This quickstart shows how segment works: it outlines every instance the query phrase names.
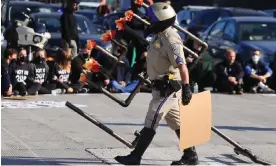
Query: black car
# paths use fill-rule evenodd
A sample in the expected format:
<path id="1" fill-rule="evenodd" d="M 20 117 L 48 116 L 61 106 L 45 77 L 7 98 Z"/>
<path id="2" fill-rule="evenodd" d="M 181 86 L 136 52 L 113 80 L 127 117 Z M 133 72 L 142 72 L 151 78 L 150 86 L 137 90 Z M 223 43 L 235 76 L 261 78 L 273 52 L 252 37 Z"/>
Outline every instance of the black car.
<path id="1" fill-rule="evenodd" d="M 214 23 L 203 33 L 202 38 L 209 46 L 210 51 L 216 59 L 223 59 L 225 50 L 231 48 L 237 51 L 238 59 L 243 63 L 250 59 L 250 52 L 254 49 L 259 49 L 263 56 L 263 58 L 266 62 L 271 64 L 274 60 L 273 55 L 276 51 L 276 18 L 270 17 L 231 17 L 229 18 L 225 18 Z"/>
<path id="2" fill-rule="evenodd" d="M 118 18 L 124 17 L 124 15 L 125 11 L 121 11 L 119 12 L 110 14 L 106 16 L 97 18 L 97 19 L 93 21 L 94 25 L 95 23 L 98 29 L 102 29 L 101 30 L 103 34 L 106 30 L 115 30 L 116 28 L 115 20 L 120 19 Z"/>
<path id="3" fill-rule="evenodd" d="M 1 9 L 1 26 L 4 26 L 2 27 L 7 28 L 11 22 L 22 15 L 22 11 L 23 12 L 28 15 L 34 13 L 49 13 L 53 12 L 49 4 L 44 3 L 40 2 L 27 1 L 5 1 L 2 6 Z"/>
<path id="4" fill-rule="evenodd" d="M 215 9 L 211 9 L 203 10 L 197 13 L 196 15 L 189 25 L 187 26 L 188 30 L 194 33 L 196 33 L 200 35 L 212 24 L 218 20 L 223 18 L 230 17 L 250 16 L 258 16 L 265 17 L 263 16 L 271 17 L 266 13 L 262 11 L 258 11 L 249 9 L 231 8 L 213 8 Z"/>
<path id="5" fill-rule="evenodd" d="M 46 25 L 47 31 L 51 34 L 51 38 L 48 42 L 47 47 L 55 47 L 53 46 L 61 47 L 61 33 L 60 28 L 61 30 L 60 19 L 61 13 L 36 13 L 31 15 L 33 21 L 35 23 L 29 26 L 35 29 L 37 29 L 35 27 L 37 23 L 44 24 Z M 98 43 L 99 45 L 103 45 L 103 41 L 99 38 L 101 37 L 96 30 L 95 26 L 91 23 L 89 19 L 84 16 L 77 14 L 75 14 L 77 22 L 80 41 L 80 47 L 82 48 L 86 43 L 87 39 L 92 39 Z"/>

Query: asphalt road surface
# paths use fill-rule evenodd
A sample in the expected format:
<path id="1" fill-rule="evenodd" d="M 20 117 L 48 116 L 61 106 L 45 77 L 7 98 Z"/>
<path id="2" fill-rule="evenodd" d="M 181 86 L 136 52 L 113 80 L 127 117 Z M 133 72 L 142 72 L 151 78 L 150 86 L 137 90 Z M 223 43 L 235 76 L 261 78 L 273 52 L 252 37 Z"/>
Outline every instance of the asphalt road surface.
<path id="1" fill-rule="evenodd" d="M 140 130 L 143 126 L 144 119 L 151 96 L 150 94 L 138 94 L 129 107 L 125 108 L 120 106 L 107 97 L 101 94 L 91 94 L 87 95 L 40 96 L 23 101 L 2 100 L 1 153 L 1 163 L 4 165 L 26 165 L 33 164 L 37 165 L 86 164 L 92 165 L 111 164 L 118 164 L 113 158 L 118 155 L 127 155 L 131 150 L 121 143 L 88 121 L 63 105 L 65 101 L 69 101 L 80 106 L 82 110 L 94 116 L 123 137 L 131 141 L 134 139 L 133 131 Z M 254 154 L 272 164 L 276 164 L 276 96 L 253 95 L 233 96 L 221 94 L 212 94 L 213 114 L 213 125 L 233 139 L 245 146 L 250 148 Z M 158 129 L 155 138 L 143 157 L 142 164 L 156 164 L 169 165 L 172 160 L 180 159 L 182 152 L 178 150 L 178 143 L 176 135 L 167 126 L 163 120 L 162 123 Z M 231 145 L 215 134 L 213 133 L 210 141 L 197 147 L 197 150 L 201 164 L 208 165 L 214 164 L 219 165 L 253 164 L 248 158 L 235 154 Z M 127 95 L 119 95 L 125 98 Z"/>

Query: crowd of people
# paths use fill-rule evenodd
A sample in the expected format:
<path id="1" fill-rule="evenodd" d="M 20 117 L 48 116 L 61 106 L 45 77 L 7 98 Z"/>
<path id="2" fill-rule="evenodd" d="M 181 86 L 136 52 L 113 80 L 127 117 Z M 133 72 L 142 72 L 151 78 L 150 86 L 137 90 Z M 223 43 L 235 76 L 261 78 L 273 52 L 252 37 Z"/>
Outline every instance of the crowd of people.
<path id="1" fill-rule="evenodd" d="M 275 62 L 272 69 L 269 64 L 265 63 L 261 56 L 261 51 L 257 49 L 252 50 L 250 60 L 249 60 L 243 64 L 239 61 L 238 56 L 234 49 L 229 49 L 224 52 L 225 58 L 221 62 L 215 63 L 214 59 L 211 55 L 210 51 L 206 50 L 200 52 L 201 48 L 200 44 L 194 40 L 191 45 L 189 40 L 186 45 L 192 50 L 197 53 L 202 57 L 200 61 L 195 66 L 190 75 L 193 82 L 197 83 L 199 92 L 203 92 L 205 87 L 212 87 L 214 92 L 226 93 L 233 94 L 237 94 L 241 95 L 245 92 L 252 93 L 275 93 L 276 78 L 275 76 L 276 64 Z M 193 58 L 188 56 L 186 59 L 188 66 L 192 66 L 195 60 Z M 275 55 L 276 58 L 276 52 Z"/>
<path id="2" fill-rule="evenodd" d="M 83 71 L 83 66 L 90 58 L 91 50 L 84 48 L 73 60 L 71 54 L 71 49 L 59 49 L 55 58 L 47 57 L 45 49 L 38 49 L 34 54 L 33 61 L 28 61 L 27 56 L 27 51 L 24 47 L 17 50 L 10 48 L 5 51 L 4 59 L 2 59 L 2 95 L 6 96 L 17 95 L 24 96 L 28 95 L 49 94 L 80 93 L 99 92 L 99 90 L 87 85 L 84 81 L 83 83 L 80 78 Z M 105 88 L 114 93 L 131 92 L 137 85 L 138 81 L 130 81 L 130 72 L 124 69 L 126 66 L 117 66 L 113 73 L 111 73 L 111 78 L 107 75 L 103 73 L 91 73 L 88 78 Z"/>
<path id="3" fill-rule="evenodd" d="M 144 38 L 151 32 L 151 28 L 147 27 L 141 22 L 134 18 L 127 23 L 124 31 L 117 31 L 115 39 L 118 43 L 113 43 L 113 54 L 124 62 L 124 66 L 118 65 L 99 53 L 95 56 L 91 56 L 93 51 L 86 46 L 79 52 L 78 36 L 74 13 L 78 7 L 78 0 L 70 0 L 60 19 L 62 38 L 61 40 L 63 48 L 58 49 L 55 57 L 46 55 L 46 50 L 42 49 L 36 50 L 33 54 L 33 58 L 30 62 L 27 57 L 27 50 L 23 47 L 8 47 L 5 51 L 2 61 L 1 82 L 2 95 L 6 96 L 17 95 L 21 96 L 42 94 L 53 94 L 98 92 L 100 91 L 80 81 L 80 77 L 82 73 L 82 67 L 90 58 L 94 58 L 104 67 L 110 71 L 109 75 L 102 73 L 93 73 L 89 75 L 89 79 L 96 82 L 101 86 L 112 92 L 119 93 L 132 92 L 138 83 L 137 74 L 145 69 L 146 63 L 148 41 Z M 225 53 L 225 60 L 218 64 L 214 64 L 214 60 L 208 50 L 201 52 L 201 47 L 199 43 L 195 41 L 188 40 L 184 44 L 193 51 L 201 55 L 201 59 L 195 63 L 195 59 L 187 53 L 185 55 L 188 66 L 193 68 L 190 73 L 191 81 L 191 85 L 197 84 L 200 92 L 207 87 L 212 87 L 215 92 L 226 92 L 232 94 L 243 94 L 244 91 L 254 93 L 275 93 L 275 87 L 269 87 L 269 85 L 276 85 L 275 76 L 275 64 L 273 70 L 261 59 L 260 50 L 256 49 L 251 52 L 252 58 L 245 64 L 240 64 L 236 59 L 236 52 L 232 49 L 228 49 Z M 133 0 L 131 6 L 131 10 L 142 17 L 144 16 L 138 9 Z M 136 51 L 135 66 L 130 65 L 133 58 L 133 47 Z M 146 86 L 141 89 L 151 92 Z M 105 1 L 101 5 L 107 5 Z M 169 0 L 164 1 L 170 4 Z M 163 27 L 154 27 L 158 29 Z M 101 10 L 101 6 L 97 9 Z"/>

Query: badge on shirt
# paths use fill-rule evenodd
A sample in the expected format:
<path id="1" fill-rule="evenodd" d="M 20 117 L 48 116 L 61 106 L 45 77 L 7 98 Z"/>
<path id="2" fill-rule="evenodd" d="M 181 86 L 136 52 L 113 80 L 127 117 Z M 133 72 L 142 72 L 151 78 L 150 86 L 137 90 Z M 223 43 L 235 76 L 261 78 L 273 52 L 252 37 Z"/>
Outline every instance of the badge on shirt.
<path id="1" fill-rule="evenodd" d="M 160 42 L 159 44 L 158 41 L 155 45 L 155 46 L 157 49 L 161 48 Z"/>

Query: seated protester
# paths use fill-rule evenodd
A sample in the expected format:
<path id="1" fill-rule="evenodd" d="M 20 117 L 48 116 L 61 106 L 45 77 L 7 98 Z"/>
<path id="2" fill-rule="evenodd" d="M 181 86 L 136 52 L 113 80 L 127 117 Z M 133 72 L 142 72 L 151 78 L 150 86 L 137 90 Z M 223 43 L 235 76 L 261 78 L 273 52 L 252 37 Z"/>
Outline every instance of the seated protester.
<path id="1" fill-rule="evenodd" d="M 36 68 L 35 79 L 33 86 L 33 88 L 29 90 L 29 94 L 51 94 L 51 90 L 47 88 L 46 87 L 47 82 L 47 78 L 49 74 L 49 67 L 46 62 L 46 51 L 43 49 L 38 49 L 35 53 L 32 63 L 34 64 Z"/>
<path id="2" fill-rule="evenodd" d="M 251 60 L 248 61 L 245 66 L 245 71 L 246 75 L 244 79 L 245 86 L 247 90 L 252 93 L 258 93 L 256 92 L 263 93 L 275 93 L 275 91 L 271 89 L 267 86 L 267 79 L 272 76 L 273 72 L 269 66 L 268 64 L 267 64 L 261 59 L 260 50 L 256 49 L 252 51 Z"/>
<path id="3" fill-rule="evenodd" d="M 193 66 L 193 70 L 190 73 L 190 77 L 192 82 L 198 84 L 198 88 L 199 92 L 205 91 L 204 90 L 204 88 L 209 87 L 213 87 L 214 84 L 216 80 L 216 75 L 214 71 L 213 72 L 214 68 L 213 59 L 212 57 L 207 50 L 205 50 L 201 53 L 200 54 L 201 47 L 199 42 L 195 41 L 194 40 L 192 46 L 190 49 L 202 57 L 196 64 L 193 63 L 197 60 L 193 57 L 187 57 L 186 60 L 189 69 L 192 65 Z"/>
<path id="4" fill-rule="evenodd" d="M 96 57 L 94 58 L 103 68 L 107 70 L 108 74 L 110 75 L 112 74 L 113 64 L 114 66 L 114 61 L 110 58 L 109 58 L 102 53 L 98 53 Z M 92 78 L 88 78 L 91 80 L 98 83 L 101 87 L 107 88 L 107 87 L 110 83 L 110 79 L 108 75 L 100 72 L 96 73 L 92 73 L 90 76 Z M 91 91 L 95 93 L 102 92 L 94 88 L 90 89 Z M 92 52 L 92 54 L 97 50 L 93 49 Z"/>
<path id="5" fill-rule="evenodd" d="M 10 66 L 16 63 L 17 59 L 17 51 L 13 49 L 7 49 L 5 52 L 4 57 L 1 61 L 1 91 L 3 96 L 11 96 L 12 94 L 12 86 L 10 78 Z"/>
<path id="6" fill-rule="evenodd" d="M 13 88 L 13 91 L 14 95 L 19 95 L 24 96 L 28 95 L 28 91 L 34 87 L 31 86 L 33 86 L 35 75 L 35 66 L 27 61 L 27 53 L 26 49 L 22 48 L 20 48 L 19 54 L 17 60 L 17 61 L 13 66 L 12 64 L 10 72 L 11 74 L 11 80 Z"/>
<path id="7" fill-rule="evenodd" d="M 110 91 L 112 92 L 119 93 L 130 93 L 134 90 L 138 83 L 138 81 L 136 81 L 130 82 L 131 75 L 129 71 L 129 63 L 126 57 L 122 55 L 120 59 L 124 62 L 124 65 L 118 65 L 113 72 L 112 76 L 113 76 L 114 79 L 110 81 L 110 85 L 111 87 Z"/>
<path id="8" fill-rule="evenodd" d="M 83 68 L 82 66 L 86 63 L 86 61 L 90 58 L 91 50 L 90 51 L 87 47 L 85 48 L 84 48 L 80 54 L 72 60 L 71 65 L 71 73 L 70 78 L 69 78 L 71 82 L 71 86 L 74 90 L 75 92 L 82 93 L 87 93 L 88 91 L 88 90 L 85 85 L 78 80 L 80 80 L 80 76 L 82 72 Z"/>
<path id="9" fill-rule="evenodd" d="M 228 92 L 231 94 L 235 94 L 235 93 L 239 94 L 243 94 L 242 83 L 242 79 L 244 75 L 244 72 L 242 67 L 240 63 L 236 61 L 236 52 L 232 49 L 228 49 L 225 54 L 227 59 L 217 65 L 216 69 L 217 79 L 215 86 L 217 88 L 218 92 Z"/>
<path id="10" fill-rule="evenodd" d="M 64 49 L 66 50 L 59 50 L 59 51 L 55 59 L 55 63 L 52 70 L 52 74 L 51 72 L 49 76 L 51 79 L 50 83 L 51 85 L 51 89 L 54 90 L 59 90 L 63 91 L 60 93 L 73 93 L 74 91 L 70 84 L 69 78 L 71 73 L 71 58 L 70 54 L 69 49 Z"/>

